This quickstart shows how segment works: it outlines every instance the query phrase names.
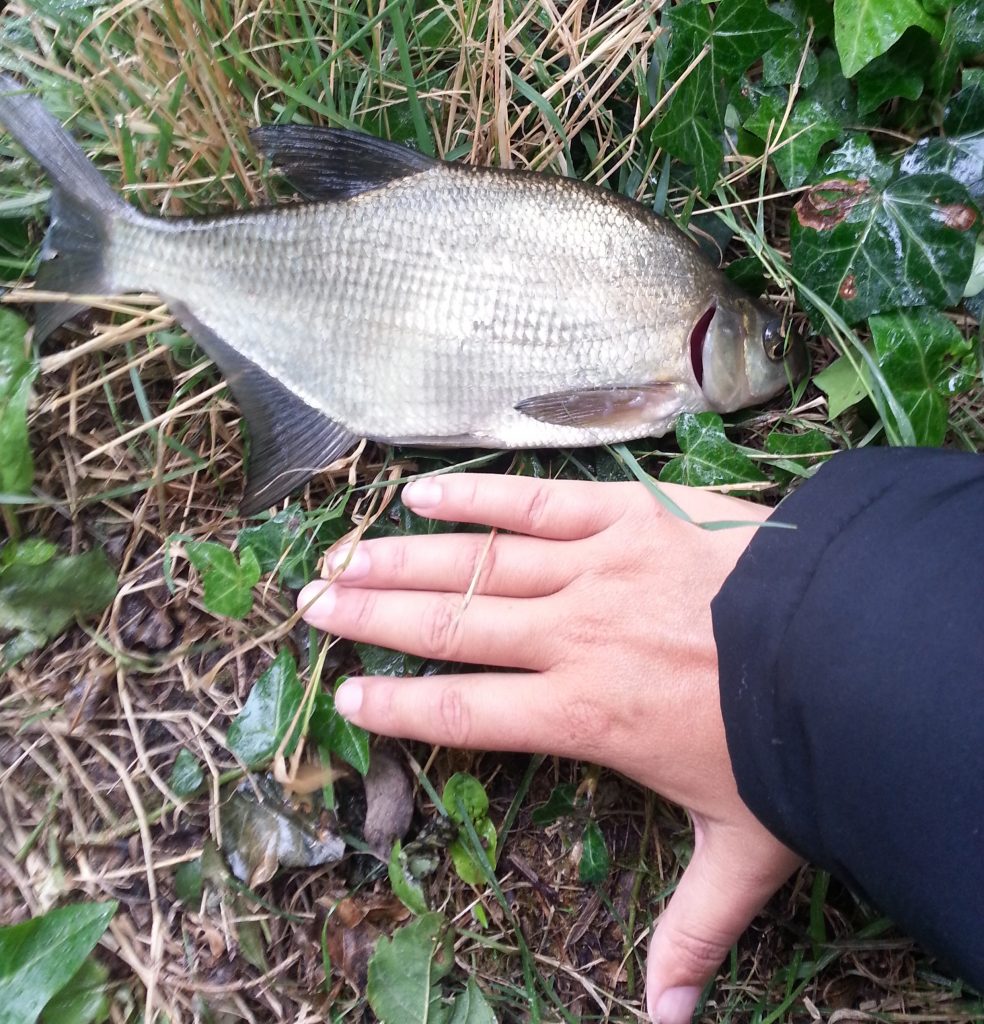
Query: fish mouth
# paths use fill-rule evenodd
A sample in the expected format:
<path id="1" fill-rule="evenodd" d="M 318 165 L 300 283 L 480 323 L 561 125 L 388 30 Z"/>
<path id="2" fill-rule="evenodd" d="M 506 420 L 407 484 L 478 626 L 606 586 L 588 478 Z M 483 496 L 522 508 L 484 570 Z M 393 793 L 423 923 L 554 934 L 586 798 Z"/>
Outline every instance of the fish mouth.
<path id="1" fill-rule="evenodd" d="M 689 340 L 689 349 L 692 368 L 698 387 L 703 389 L 704 369 L 704 344 L 712 321 L 717 311 L 716 304 L 712 304 L 701 316 L 692 329 Z"/>

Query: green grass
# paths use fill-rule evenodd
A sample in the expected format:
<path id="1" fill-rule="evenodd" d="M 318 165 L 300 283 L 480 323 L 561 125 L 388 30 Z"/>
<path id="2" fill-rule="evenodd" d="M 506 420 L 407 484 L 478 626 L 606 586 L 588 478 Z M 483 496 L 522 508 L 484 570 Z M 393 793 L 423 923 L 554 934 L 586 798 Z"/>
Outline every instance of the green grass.
<path id="1" fill-rule="evenodd" d="M 225 731 L 275 650 L 289 643 L 307 674 L 319 657 L 318 638 L 293 622 L 293 596 L 270 572 L 256 590 L 253 611 L 244 620 L 216 620 L 204 606 L 199 578 L 172 548 L 176 536 L 236 544 L 243 444 L 235 410 L 214 372 L 168 319 L 141 315 L 148 306 L 114 303 L 43 353 L 30 422 L 37 473 L 34 499 L 9 503 L 23 531 L 76 547 L 104 546 L 121 570 L 118 602 L 89 631 L 75 630 L 14 668 L 0 700 L 0 733 L 13 752 L 1 775 L 12 824 L 0 852 L 16 868 L 0 885 L 0 921 L 36 912 L 54 899 L 119 898 L 118 920 L 97 955 L 110 968 L 113 1020 L 242 1019 L 359 1019 L 365 1005 L 358 965 L 328 953 L 336 921 L 324 909 L 347 898 L 389 932 L 400 915 L 365 862 L 353 857 L 334 870 L 289 870 L 259 889 L 259 902 L 236 903 L 219 884 L 200 906 L 182 906 L 173 891 L 175 869 L 204 850 L 215 825 L 209 802 L 241 773 L 225 745 Z M 353 126 L 451 158 L 576 175 L 631 195 L 715 240 L 728 237 L 728 259 L 753 254 L 764 267 L 769 299 L 792 311 L 796 283 L 787 267 L 790 197 L 759 201 L 782 190 L 763 154 L 733 153 L 714 197 L 703 201 L 650 137 L 667 85 L 658 12 L 641 3 L 400 2 L 171 3 L 103 7 L 42 4 L 37 11 L 16 0 L 0 12 L 0 64 L 30 82 L 132 203 L 170 214 L 207 213 L 286 197 L 286 186 L 266 176 L 247 137 L 256 120 Z M 637 1021 L 643 1002 L 645 935 L 688 861 L 691 839 L 685 816 L 608 771 L 598 774 L 591 811 L 604 832 L 614 868 L 597 893 L 578 884 L 571 822 L 536 828 L 529 818 L 558 782 L 581 782 L 581 767 L 567 763 L 410 748 L 418 779 L 416 828 L 437 818 L 436 797 L 448 775 L 464 766 L 486 784 L 504 843 L 487 885 L 472 890 L 443 867 L 429 883 L 432 900 L 456 925 L 456 959 L 473 970 L 502 1020 Z M 938 976 L 922 952 L 827 877 L 803 871 L 734 949 L 703 1003 L 707 1020 L 774 1024 L 860 1006 L 876 1020 L 984 1020 L 984 1003 Z M 354 526 L 409 532 L 432 527 L 390 505 L 395 480 L 470 465 L 600 480 L 625 479 L 678 453 L 670 437 L 613 451 L 489 454 L 366 449 L 352 469 L 312 483 L 297 506 L 300 528 L 317 554 Z M 886 384 L 868 405 L 830 423 L 816 388 L 734 417 L 730 435 L 770 473 L 761 496 L 772 503 L 789 488 L 764 446 L 769 433 L 818 431 L 834 449 L 880 437 L 879 412 L 894 400 Z M 5 141 L 0 160 L 0 277 L 13 287 L 29 272 L 40 245 L 47 187 L 38 170 Z M 863 336 L 830 309 L 811 343 L 816 370 L 838 351 L 856 352 Z M 176 804 L 163 781 L 182 747 L 203 764 L 209 790 Z M 984 443 L 981 397 L 972 393 L 952 405 L 950 442 L 973 449 Z M 244 954 L 234 917 L 252 916 L 270 971 L 266 976 Z M 326 681 L 359 666 L 350 644 L 322 648 Z M 336 520 L 319 509 L 342 496 L 346 515 Z M 708 204 L 725 207 L 721 217 L 699 213 Z"/>

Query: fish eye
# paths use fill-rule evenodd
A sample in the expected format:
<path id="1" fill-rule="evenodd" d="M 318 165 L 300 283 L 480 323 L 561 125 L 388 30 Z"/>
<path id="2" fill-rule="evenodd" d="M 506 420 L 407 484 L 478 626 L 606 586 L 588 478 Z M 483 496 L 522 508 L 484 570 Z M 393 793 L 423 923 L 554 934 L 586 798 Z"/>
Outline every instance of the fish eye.
<path id="1" fill-rule="evenodd" d="M 767 322 L 764 328 L 762 338 L 765 353 L 770 362 L 781 363 L 787 352 L 787 339 L 782 329 L 782 322 L 778 319 L 774 319 Z"/>

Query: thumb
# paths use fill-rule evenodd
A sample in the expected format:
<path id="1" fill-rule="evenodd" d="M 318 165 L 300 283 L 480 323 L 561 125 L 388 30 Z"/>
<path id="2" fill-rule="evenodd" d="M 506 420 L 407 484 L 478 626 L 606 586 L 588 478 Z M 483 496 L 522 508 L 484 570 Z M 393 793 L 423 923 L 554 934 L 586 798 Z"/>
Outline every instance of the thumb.
<path id="1" fill-rule="evenodd" d="M 713 976 L 742 932 L 770 897 L 800 864 L 800 858 L 768 833 L 751 815 L 739 825 L 695 820 L 695 852 L 668 905 L 658 921 L 650 945 L 647 973 L 647 1008 L 656 1024 L 689 1024 L 704 986 Z"/>

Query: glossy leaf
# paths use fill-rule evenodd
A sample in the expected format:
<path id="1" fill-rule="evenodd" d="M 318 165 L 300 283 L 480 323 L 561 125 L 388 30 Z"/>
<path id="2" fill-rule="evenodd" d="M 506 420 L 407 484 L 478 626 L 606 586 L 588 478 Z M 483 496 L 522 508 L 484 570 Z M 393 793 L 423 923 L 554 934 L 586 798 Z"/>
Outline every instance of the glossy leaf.
<path id="1" fill-rule="evenodd" d="M 453 1003 L 452 1014 L 449 1024 L 496 1024 L 496 1017 L 481 990 L 478 986 L 473 977 L 469 977 L 465 990 L 459 993 Z"/>
<path id="2" fill-rule="evenodd" d="M 912 26 L 920 27 L 938 40 L 943 32 L 943 20 L 929 16 L 919 0 L 834 0 L 835 41 L 845 77 L 850 78 L 876 57 L 885 52 Z"/>
<path id="3" fill-rule="evenodd" d="M 846 409 L 856 404 L 869 394 L 871 386 L 871 377 L 865 363 L 856 355 L 854 365 L 844 355 L 832 362 L 813 378 L 813 382 L 817 388 L 827 395 L 828 415 L 831 420 L 837 417 Z"/>
<path id="4" fill-rule="evenodd" d="M 406 856 L 403 852 L 401 841 L 396 840 L 391 851 L 388 866 L 388 877 L 394 894 L 413 914 L 422 915 L 428 912 L 428 907 L 425 894 L 420 883 L 410 872 Z"/>
<path id="5" fill-rule="evenodd" d="M 72 979 L 102 935 L 116 911 L 118 903 L 111 901 L 100 903 L 85 903 L 61 907 L 22 923 L 0 928 L 0 1020 L 14 1024 L 33 1022 L 52 997 Z"/>
<path id="6" fill-rule="evenodd" d="M 973 349 L 949 319 L 935 311 L 917 309 L 872 317 L 869 322 L 876 359 L 887 384 L 909 419 L 917 444 L 938 446 L 944 441 L 950 394 L 968 385 L 974 375 Z"/>
<path id="7" fill-rule="evenodd" d="M 295 662 L 289 650 L 282 648 L 269 668 L 256 680 L 242 710 L 230 726 L 227 735 L 227 747 L 249 767 L 264 766 L 277 751 L 298 711 L 303 694 L 303 689 L 297 675 Z M 290 753 L 296 741 L 292 740 L 286 747 L 286 753 Z"/>
<path id="8" fill-rule="evenodd" d="M 418 673 L 425 659 L 390 649 L 363 643 L 355 643 L 355 650 L 363 669 L 365 675 L 384 676 L 413 676 Z"/>
<path id="9" fill-rule="evenodd" d="M 791 31 L 771 47 L 762 57 L 762 80 L 767 85 L 789 85 L 799 78 L 801 88 L 809 87 L 816 79 L 819 71 L 819 62 L 813 45 L 804 55 L 809 37 L 809 21 L 814 20 L 816 16 L 810 5 L 797 0 L 784 0 L 771 6 L 772 11 L 791 23 Z M 819 33 L 815 31 L 813 37 L 814 42 Z"/>
<path id="10" fill-rule="evenodd" d="M 684 414 L 677 421 L 676 438 L 682 454 L 665 465 L 658 476 L 661 481 L 696 486 L 707 486 L 762 481 L 766 478 L 742 451 L 726 437 L 721 415 L 711 412 L 696 414 Z"/>
<path id="11" fill-rule="evenodd" d="M 971 271 L 980 213 L 964 186 L 945 174 L 916 174 L 900 177 L 874 157 L 871 148 L 852 141 L 825 161 L 822 179 L 798 201 L 791 227 L 793 271 L 851 324 L 880 311 L 927 304 L 945 308 L 959 300 Z M 861 170 L 866 149 L 870 166 Z"/>
<path id="12" fill-rule="evenodd" d="M 581 840 L 582 850 L 578 873 L 580 881 L 586 884 L 599 884 L 604 881 L 610 871 L 610 858 L 604 838 L 598 825 L 595 821 L 591 819 L 586 826 Z"/>
<path id="13" fill-rule="evenodd" d="M 823 431 L 811 429 L 801 433 L 783 433 L 775 430 L 766 437 L 765 450 L 770 454 L 783 456 L 782 461 L 772 463 L 773 473 L 778 483 L 786 484 L 796 476 L 808 476 L 814 467 L 825 461 L 827 456 L 833 452 L 830 443 Z"/>
<path id="14" fill-rule="evenodd" d="M 921 96 L 924 88 L 925 76 L 929 69 L 933 52 L 932 47 L 927 45 L 925 34 L 917 30 L 909 30 L 885 53 L 876 58 L 859 71 L 855 79 L 858 90 L 858 111 L 863 116 L 875 110 L 888 100 L 899 97 L 915 101 Z"/>
<path id="15" fill-rule="evenodd" d="M 448 1019 L 447 1007 L 442 1002 L 441 980 L 453 966 L 452 945 L 453 933 L 446 927 L 443 915 L 429 912 L 412 923 L 397 930 L 391 938 L 381 937 L 369 962 L 366 994 L 370 1007 L 381 1024 L 444 1024 Z"/>
<path id="16" fill-rule="evenodd" d="M 85 617 L 101 613 L 114 597 L 117 589 L 116 573 L 101 550 L 94 550 L 77 555 L 59 556 L 54 546 L 45 541 L 28 540 L 20 542 L 8 541 L 0 550 L 0 631 L 12 632 L 14 636 L 0 647 L 0 675 L 28 653 L 58 635 L 78 616 Z"/>
<path id="17" fill-rule="evenodd" d="M 961 61 L 974 59 L 984 52 L 984 0 L 957 0 L 947 14 L 945 27 L 940 44 L 940 54 L 934 65 L 933 83 L 936 94 L 941 98 L 949 92 Z"/>
<path id="18" fill-rule="evenodd" d="M 449 848 L 456 872 L 465 884 L 480 885 L 486 881 L 486 871 L 481 860 L 474 849 L 470 837 L 463 831 Z M 474 822 L 475 830 L 490 863 L 494 865 L 497 854 L 497 834 L 494 824 L 486 818 Z"/>
<path id="19" fill-rule="evenodd" d="M 168 784 L 175 794 L 180 797 L 188 797 L 195 794 L 204 782 L 204 772 L 199 762 L 189 750 L 182 748 L 177 754 L 169 777 Z"/>
<path id="20" fill-rule="evenodd" d="M 802 184 L 815 168 L 821 148 L 841 135 L 841 126 L 817 100 L 803 100 L 796 103 L 781 133 L 777 134 L 785 114 L 786 102 L 773 95 L 764 95 L 755 113 L 744 124 L 745 129 L 760 138 L 770 142 L 770 157 L 785 187 L 794 188 Z"/>
<path id="21" fill-rule="evenodd" d="M 552 823 L 560 818 L 571 814 L 575 809 L 575 796 L 576 790 L 573 784 L 564 783 L 556 785 L 546 802 L 532 812 L 531 817 L 533 824 L 541 827 Z"/>
<path id="22" fill-rule="evenodd" d="M 237 545 L 240 551 L 252 550 L 263 574 L 275 571 L 285 586 L 296 589 L 304 586 L 313 575 L 315 564 L 315 554 L 310 530 L 306 529 L 304 518 L 297 506 L 291 506 L 264 522 L 241 529 L 238 534 Z"/>
<path id="23" fill-rule="evenodd" d="M 233 552 L 221 544 L 208 541 L 186 541 L 185 550 L 189 560 L 202 575 L 204 605 L 213 614 L 240 619 L 245 617 L 251 609 L 253 601 L 252 588 L 259 582 L 261 571 L 257 556 L 251 547 L 242 551 L 238 560 Z"/>
<path id="24" fill-rule="evenodd" d="M 27 410 L 31 387 L 37 373 L 37 366 L 25 346 L 27 323 L 9 309 L 0 308 L 0 494 L 30 494 L 34 471 L 27 433 Z"/>
<path id="25" fill-rule="evenodd" d="M 89 957 L 82 964 L 76 973 L 48 1003 L 41 1014 L 41 1024 L 101 1024 L 108 1019 L 110 1006 L 108 991 L 109 971 L 99 961 Z"/>
<path id="26" fill-rule="evenodd" d="M 442 794 L 442 801 L 450 819 L 460 827 L 459 835 L 450 848 L 452 859 L 459 877 L 468 884 L 477 885 L 485 880 L 486 872 L 471 846 L 470 839 L 464 829 L 465 815 L 470 819 L 491 863 L 495 863 L 497 848 L 497 834 L 494 826 L 488 818 L 489 802 L 486 791 L 478 779 L 467 773 L 456 773 L 448 779 Z"/>
<path id="27" fill-rule="evenodd" d="M 323 749 L 340 757 L 364 776 L 369 769 L 370 758 L 369 749 L 369 734 L 362 728 L 349 722 L 335 710 L 333 695 L 320 691 L 315 697 L 314 706 L 308 728 L 310 737 Z M 345 680 L 339 678 L 336 688 Z"/>
<path id="28" fill-rule="evenodd" d="M 478 779 L 467 773 L 458 772 L 452 775 L 446 784 L 441 798 L 449 817 L 459 825 L 465 823 L 461 807 L 474 822 L 486 817 L 489 809 L 489 801 L 486 791 Z"/>

